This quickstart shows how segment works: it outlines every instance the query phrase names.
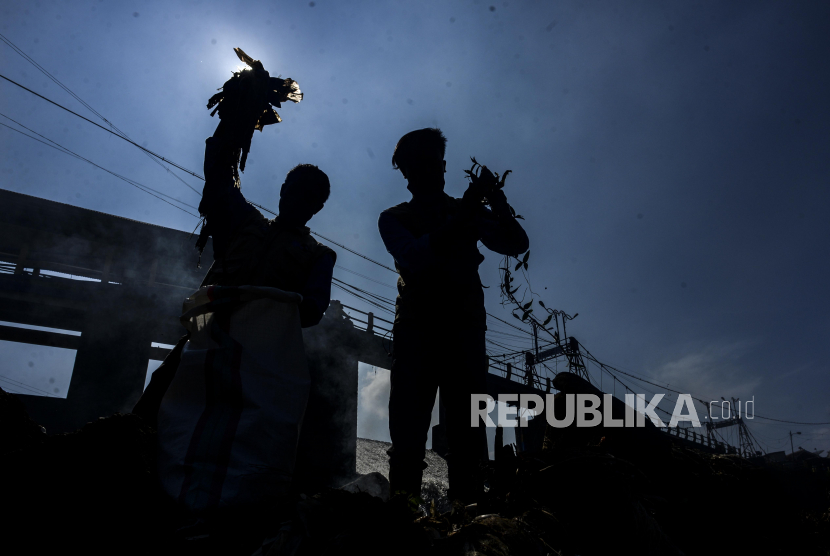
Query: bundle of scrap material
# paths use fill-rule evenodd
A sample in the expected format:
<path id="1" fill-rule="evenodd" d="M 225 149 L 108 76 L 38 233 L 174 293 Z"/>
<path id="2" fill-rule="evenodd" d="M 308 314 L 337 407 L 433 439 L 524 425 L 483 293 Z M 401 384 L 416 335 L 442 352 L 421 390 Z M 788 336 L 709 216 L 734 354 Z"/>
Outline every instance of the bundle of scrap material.
<path id="1" fill-rule="evenodd" d="M 265 70 L 261 61 L 252 58 L 239 48 L 234 48 L 235 54 L 249 67 L 233 73 L 233 77 L 220 88 L 220 92 L 210 98 L 207 105 L 208 110 L 215 107 L 211 115 L 218 113 L 221 120 L 231 126 L 231 140 L 236 152 L 234 168 L 234 177 L 239 184 L 239 171 L 244 171 L 254 130 L 263 130 L 266 125 L 278 123 L 282 120 L 273 107 L 280 108 L 283 102 L 290 101 L 297 103 L 302 100 L 303 95 L 296 81 L 290 78 L 271 77 L 269 72 Z"/>

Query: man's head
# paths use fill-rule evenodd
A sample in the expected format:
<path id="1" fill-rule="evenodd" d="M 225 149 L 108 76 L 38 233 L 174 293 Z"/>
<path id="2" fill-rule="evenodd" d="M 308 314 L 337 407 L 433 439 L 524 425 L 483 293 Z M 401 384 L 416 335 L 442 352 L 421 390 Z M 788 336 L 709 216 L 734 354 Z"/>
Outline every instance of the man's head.
<path id="1" fill-rule="evenodd" d="M 292 224 L 305 225 L 311 217 L 322 209 L 330 193 L 330 183 L 327 175 L 316 166 L 309 164 L 300 164 L 288 172 L 280 191 L 279 213 L 281 219 Z"/>
<path id="2" fill-rule="evenodd" d="M 426 128 L 407 133 L 397 143 L 392 159 L 393 168 L 399 169 L 408 181 L 411 188 L 434 190 L 443 190 L 446 165 L 444 159 L 446 144 L 446 138 L 439 128 Z"/>

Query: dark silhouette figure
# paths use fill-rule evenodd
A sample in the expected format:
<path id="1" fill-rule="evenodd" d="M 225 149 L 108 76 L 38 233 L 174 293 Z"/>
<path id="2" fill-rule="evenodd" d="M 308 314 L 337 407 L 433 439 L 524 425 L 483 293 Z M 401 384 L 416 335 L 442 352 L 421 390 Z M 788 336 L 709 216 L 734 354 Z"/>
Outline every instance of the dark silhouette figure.
<path id="1" fill-rule="evenodd" d="M 419 495 L 423 472 L 426 441 L 433 404 L 439 387 L 445 411 L 448 445 L 450 496 L 468 502 L 476 501 L 482 488 L 478 470 L 486 439 L 484 427 L 470 427 L 471 393 L 486 393 L 487 358 L 485 348 L 486 314 L 478 267 L 484 259 L 476 246 L 479 240 L 491 251 L 514 256 L 528 250 L 528 238 L 516 219 L 493 175 L 485 168 L 475 177 L 461 199 L 452 198 L 444 192 L 446 165 L 444 158 L 446 139 L 438 128 L 415 130 L 403 136 L 396 146 L 392 161 L 406 179 L 413 199 L 386 210 L 379 216 L 379 230 L 387 250 L 393 255 L 399 274 L 394 332 L 389 421 L 392 447 L 389 451 L 391 491 Z"/>
<path id="2" fill-rule="evenodd" d="M 202 246 L 209 235 L 213 238 L 214 261 L 202 285 L 238 286 L 243 285 L 267 286 L 302 294 L 303 300 L 299 307 L 302 327 L 317 325 L 329 304 L 333 269 L 336 258 L 335 252 L 314 240 L 306 223 L 322 209 L 330 191 L 329 179 L 324 172 L 311 164 L 301 164 L 289 171 L 280 190 L 279 215 L 271 220 L 267 219 L 243 197 L 235 171 L 239 156 L 239 148 L 235 140 L 233 119 L 222 119 L 212 137 L 206 140 L 204 172 L 206 180 L 199 209 L 206 221 L 199 241 Z M 184 336 L 153 375 L 150 383 L 133 411 L 155 426 L 161 400 L 172 380 L 180 361 L 182 349 L 189 336 Z"/>

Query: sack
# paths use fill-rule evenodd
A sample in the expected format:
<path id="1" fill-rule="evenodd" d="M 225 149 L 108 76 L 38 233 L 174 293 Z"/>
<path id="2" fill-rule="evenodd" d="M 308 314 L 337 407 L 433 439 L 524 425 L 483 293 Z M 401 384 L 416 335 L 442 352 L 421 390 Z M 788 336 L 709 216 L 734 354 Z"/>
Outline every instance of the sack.
<path id="1" fill-rule="evenodd" d="M 182 352 L 180 367 L 162 400 L 158 417 L 158 472 L 164 490 L 186 507 L 195 511 L 257 503 L 286 493 L 292 478 L 300 429 L 309 393 L 310 381 L 302 338 L 298 306 L 302 295 L 272 288 L 247 286 L 231 287 L 208 286 L 201 288 L 185 301 L 181 320 L 191 335 Z"/>

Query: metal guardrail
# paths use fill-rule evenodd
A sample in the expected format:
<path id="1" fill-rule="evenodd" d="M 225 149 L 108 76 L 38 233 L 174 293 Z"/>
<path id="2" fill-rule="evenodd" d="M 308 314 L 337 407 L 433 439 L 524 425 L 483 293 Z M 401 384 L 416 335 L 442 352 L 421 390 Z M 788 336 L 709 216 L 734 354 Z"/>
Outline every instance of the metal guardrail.
<path id="1" fill-rule="evenodd" d="M 714 440 L 707 436 L 699 433 L 689 428 L 681 427 L 660 427 L 659 429 L 665 433 L 714 450 L 724 453 L 737 453 L 735 448 L 724 443 Z"/>
<path id="2" fill-rule="evenodd" d="M 355 326 L 355 328 L 372 333 L 379 337 L 385 337 L 393 332 L 391 330 L 375 325 L 375 321 L 379 321 L 393 325 L 395 324 L 392 322 L 377 316 L 372 312 L 367 312 L 341 303 L 341 306 L 346 309 L 368 316 L 366 320 L 360 319 L 350 315 L 348 315 L 351 320 L 364 324 L 367 327 L 363 328 Z"/>
<path id="3" fill-rule="evenodd" d="M 527 384 L 527 375 L 525 369 L 515 367 L 511 364 L 493 360 L 489 358 L 489 372 L 516 383 Z M 531 386 L 537 390 L 547 393 L 553 392 L 551 378 L 550 376 L 543 377 L 536 373 L 534 373 L 531 379 Z"/>

